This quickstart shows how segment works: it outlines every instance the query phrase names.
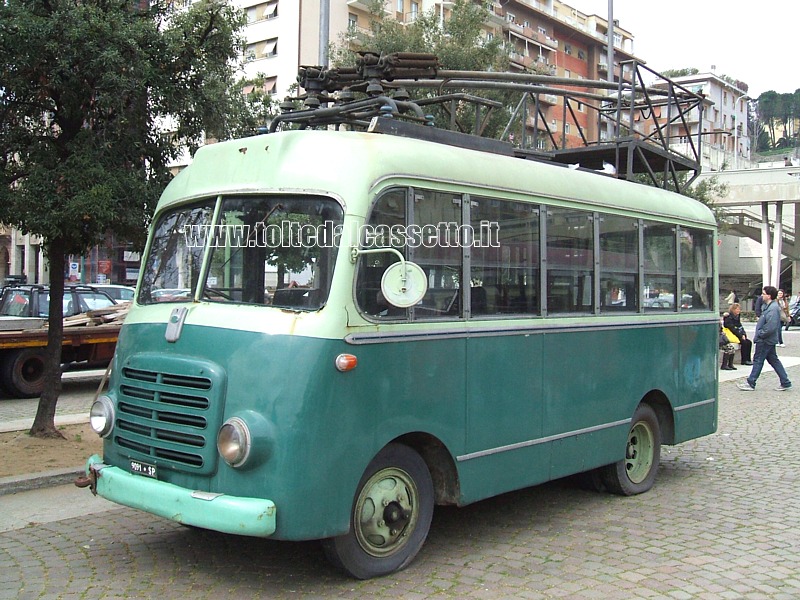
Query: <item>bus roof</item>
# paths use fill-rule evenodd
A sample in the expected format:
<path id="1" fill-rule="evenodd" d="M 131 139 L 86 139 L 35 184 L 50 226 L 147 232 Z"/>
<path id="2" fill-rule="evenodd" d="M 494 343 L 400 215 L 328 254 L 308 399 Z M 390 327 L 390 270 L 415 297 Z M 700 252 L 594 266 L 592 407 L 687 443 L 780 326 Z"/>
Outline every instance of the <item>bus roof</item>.
<path id="1" fill-rule="evenodd" d="M 231 193 L 284 192 L 332 193 L 344 199 L 348 213 L 366 215 L 369 199 L 365 192 L 381 181 L 411 179 L 457 183 L 461 188 L 469 186 L 474 194 L 488 193 L 492 190 L 536 196 L 549 203 L 574 202 L 613 211 L 635 211 L 651 217 L 685 221 L 710 226 L 716 223 L 713 213 L 705 205 L 690 198 L 658 188 L 616 179 L 603 175 L 540 162 L 399 136 L 349 131 L 296 130 L 274 133 L 207 145 L 198 151 L 193 162 L 168 185 L 159 203 L 159 210 L 190 199 Z"/>

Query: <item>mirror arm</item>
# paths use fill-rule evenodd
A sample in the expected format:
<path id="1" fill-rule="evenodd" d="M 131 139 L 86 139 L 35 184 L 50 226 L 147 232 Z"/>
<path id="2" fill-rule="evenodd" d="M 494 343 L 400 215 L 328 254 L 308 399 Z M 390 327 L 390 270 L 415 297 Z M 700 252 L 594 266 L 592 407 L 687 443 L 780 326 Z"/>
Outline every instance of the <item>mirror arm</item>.
<path id="1" fill-rule="evenodd" d="M 408 277 L 407 272 L 406 262 L 401 252 L 396 249 L 392 248 L 360 249 L 353 245 L 351 248 L 350 260 L 353 265 L 356 261 L 358 256 L 362 254 L 373 254 L 389 252 L 395 254 L 399 259 L 402 266 L 401 289 L 400 291 L 404 293 L 407 289 L 406 282 Z"/>

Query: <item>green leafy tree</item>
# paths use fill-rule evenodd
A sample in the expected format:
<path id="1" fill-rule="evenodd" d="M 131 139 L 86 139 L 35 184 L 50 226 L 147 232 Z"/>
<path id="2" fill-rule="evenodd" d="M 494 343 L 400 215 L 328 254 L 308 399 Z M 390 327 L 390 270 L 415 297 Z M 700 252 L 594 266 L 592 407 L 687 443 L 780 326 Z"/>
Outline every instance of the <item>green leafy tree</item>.
<path id="1" fill-rule="evenodd" d="M 758 99 L 758 113 L 759 119 L 766 129 L 769 136 L 771 148 L 776 146 L 776 139 L 775 124 L 780 112 L 780 98 L 776 91 L 771 90 L 761 94 Z"/>
<path id="2" fill-rule="evenodd" d="M 695 68 L 683 68 L 679 69 L 670 69 L 666 70 L 661 73 L 664 77 L 673 78 L 698 74 L 699 70 Z"/>
<path id="3" fill-rule="evenodd" d="M 184 12 L 171 12 L 170 5 L 126 0 L 5 0 L 0 7 L 0 158 L 0 221 L 41 237 L 50 269 L 50 313 L 44 389 L 30 434 L 36 436 L 60 436 L 54 425 L 55 408 L 61 388 L 62 304 L 66 256 L 81 253 L 100 242 L 109 229 L 141 245 L 151 213 L 169 176 L 168 166 L 183 145 L 193 149 L 203 142 L 203 131 L 215 137 L 226 137 L 236 130 L 229 118 L 235 60 L 242 55 L 238 31 L 243 23 L 243 14 L 226 3 L 203 0 Z M 171 133 L 164 136 L 166 123 Z"/>

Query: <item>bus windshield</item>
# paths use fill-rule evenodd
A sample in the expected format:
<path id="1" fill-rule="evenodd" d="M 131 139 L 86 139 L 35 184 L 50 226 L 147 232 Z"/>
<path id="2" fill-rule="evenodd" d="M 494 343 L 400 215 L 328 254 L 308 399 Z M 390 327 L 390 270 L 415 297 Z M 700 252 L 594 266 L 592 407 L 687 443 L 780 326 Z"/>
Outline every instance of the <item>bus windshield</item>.
<path id="1" fill-rule="evenodd" d="M 268 305 L 296 310 L 317 310 L 326 303 L 331 283 L 344 211 L 339 204 L 327 198 L 303 196 L 241 196 L 222 198 L 218 221 L 213 223 L 215 202 L 211 201 L 177 209 L 161 216 L 156 226 L 139 295 L 139 302 L 144 304 L 184 301 L 194 298 L 199 285 L 204 301 Z"/>

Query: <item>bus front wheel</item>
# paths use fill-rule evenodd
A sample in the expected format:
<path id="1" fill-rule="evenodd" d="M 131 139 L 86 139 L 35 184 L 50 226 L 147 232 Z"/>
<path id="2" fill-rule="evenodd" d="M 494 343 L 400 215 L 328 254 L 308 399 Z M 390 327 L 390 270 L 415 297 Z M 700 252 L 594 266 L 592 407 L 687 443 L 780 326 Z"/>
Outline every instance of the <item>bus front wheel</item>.
<path id="1" fill-rule="evenodd" d="M 602 468 L 601 475 L 602 480 L 608 490 L 614 493 L 627 496 L 639 494 L 648 491 L 653 486 L 660 460 L 661 434 L 657 416 L 653 408 L 645 404 L 641 404 L 637 408 L 633 416 L 627 438 L 625 458 L 617 462 Z"/>
<path id="2" fill-rule="evenodd" d="M 389 444 L 369 464 L 358 486 L 351 513 L 350 530 L 347 534 L 322 541 L 326 556 L 332 563 L 358 579 L 367 579 L 384 575 L 403 569 L 413 560 L 427 537 L 433 513 L 433 484 L 427 465 L 415 451 L 401 444 Z"/>

